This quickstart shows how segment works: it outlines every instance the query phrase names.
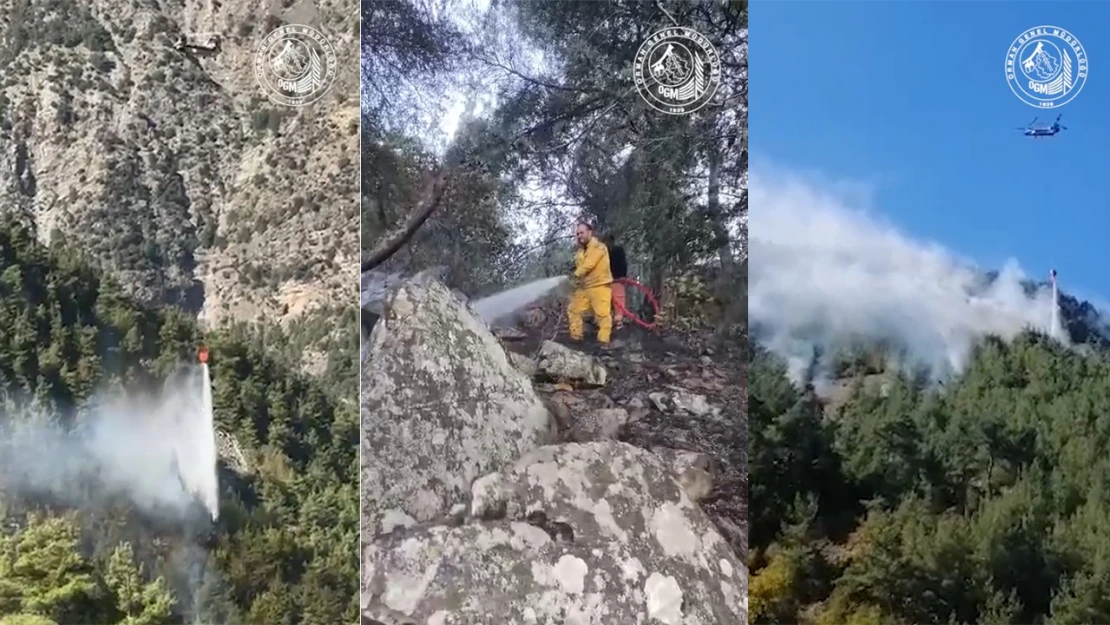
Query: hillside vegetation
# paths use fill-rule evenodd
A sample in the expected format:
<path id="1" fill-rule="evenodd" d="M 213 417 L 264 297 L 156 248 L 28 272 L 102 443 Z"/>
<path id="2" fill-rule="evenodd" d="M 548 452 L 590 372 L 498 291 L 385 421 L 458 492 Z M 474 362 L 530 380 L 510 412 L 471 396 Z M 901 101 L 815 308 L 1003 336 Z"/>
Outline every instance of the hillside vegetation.
<path id="1" fill-rule="evenodd" d="M 756 623 L 869 624 L 1041 623 L 1055 625 L 1110 622 L 1110 358 L 1105 353 L 1069 349 L 1039 334 L 1025 333 L 1009 343 L 989 337 L 978 346 L 965 372 L 940 386 L 926 387 L 927 377 L 886 373 L 886 384 L 863 384 L 862 373 L 848 399 L 828 415 L 814 392 L 792 385 L 781 362 L 761 349 L 753 349 L 750 383 L 751 616 Z"/>
<path id="2" fill-rule="evenodd" d="M 280 364 L 271 345 L 284 342 L 275 332 L 237 327 L 203 336 L 191 317 L 174 309 L 153 312 L 127 298 L 73 247 L 61 244 L 43 247 L 26 224 L 0 218 L 0 427 L 34 414 L 49 413 L 65 429 L 80 426 L 83 402 L 104 388 L 152 389 L 180 363 L 193 361 L 198 343 L 210 344 L 216 425 L 237 437 L 254 470 L 244 475 L 221 469 L 221 511 L 219 524 L 177 523 L 148 518 L 110 493 L 99 493 L 93 479 L 86 503 L 77 508 L 18 492 L 0 492 L 0 624 L 17 625 L 88 623 L 167 624 L 171 623 L 272 624 L 355 622 L 357 614 L 357 417 L 355 407 L 333 399 L 350 380 L 336 375 L 331 389 Z M 343 368 L 339 360 L 327 366 Z"/>

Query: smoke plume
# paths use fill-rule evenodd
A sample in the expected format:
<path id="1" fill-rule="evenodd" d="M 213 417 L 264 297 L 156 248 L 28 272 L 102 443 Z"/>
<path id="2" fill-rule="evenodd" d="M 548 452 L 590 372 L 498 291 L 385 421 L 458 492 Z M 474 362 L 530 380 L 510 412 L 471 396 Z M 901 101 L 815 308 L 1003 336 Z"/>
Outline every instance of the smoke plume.
<path id="1" fill-rule="evenodd" d="M 831 190 L 807 178 L 760 172 L 751 176 L 749 311 L 755 337 L 788 362 L 791 374 L 797 381 L 811 367 L 816 352 L 828 354 L 849 341 L 882 341 L 902 347 L 914 364 L 927 366 L 937 375 L 962 368 L 974 343 L 988 333 L 1009 339 L 1029 326 L 1048 332 L 1054 304 L 1050 287 L 1027 289 L 1027 278 L 1015 260 L 1008 261 L 995 280 L 937 244 L 913 240 L 863 211 L 865 201 L 842 190 Z"/>
<path id="2" fill-rule="evenodd" d="M 80 410 L 75 427 L 65 429 L 51 416 L 31 408 L 19 415 L 0 415 L 0 491 L 46 497 L 78 508 L 89 501 L 123 498 L 145 513 L 161 517 L 184 519 L 199 502 L 214 518 L 218 508 L 215 440 L 210 411 L 206 405 L 206 377 L 201 367 L 183 367 L 167 380 L 162 393 L 156 398 L 101 395 Z"/>

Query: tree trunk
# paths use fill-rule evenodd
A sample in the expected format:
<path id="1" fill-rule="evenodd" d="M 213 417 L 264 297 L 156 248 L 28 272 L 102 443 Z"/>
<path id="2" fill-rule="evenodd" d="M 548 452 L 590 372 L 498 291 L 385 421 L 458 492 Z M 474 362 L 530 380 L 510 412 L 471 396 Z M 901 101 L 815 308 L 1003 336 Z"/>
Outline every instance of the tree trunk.
<path id="1" fill-rule="evenodd" d="M 722 269 L 725 274 L 730 274 L 733 268 L 733 258 L 731 244 L 725 219 L 720 205 L 720 182 L 721 156 L 720 147 L 716 138 L 710 141 L 708 152 L 708 212 Z"/>
<path id="2" fill-rule="evenodd" d="M 662 299 L 662 293 L 665 277 L 665 265 L 663 261 L 659 256 L 655 255 L 652 259 L 648 287 L 654 296 L 658 299 Z M 641 318 L 650 323 L 654 322 L 655 318 L 655 311 L 650 301 L 645 296 L 640 313 Z"/>

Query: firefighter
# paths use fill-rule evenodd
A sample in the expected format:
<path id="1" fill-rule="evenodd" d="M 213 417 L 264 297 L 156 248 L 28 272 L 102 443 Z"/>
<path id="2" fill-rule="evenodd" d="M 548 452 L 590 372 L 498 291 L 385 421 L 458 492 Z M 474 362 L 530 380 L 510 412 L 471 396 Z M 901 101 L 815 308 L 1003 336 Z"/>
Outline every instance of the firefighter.
<path id="1" fill-rule="evenodd" d="M 611 304 L 612 306 L 611 290 L 612 276 L 610 270 L 608 249 L 594 234 L 593 226 L 585 222 L 578 222 L 574 230 L 578 245 L 575 255 L 574 268 L 570 275 L 575 287 L 571 295 L 567 309 L 570 335 L 573 340 L 579 341 L 583 339 L 584 331 L 583 315 L 591 310 L 598 325 L 598 342 L 603 346 L 609 345 L 612 327 Z"/>

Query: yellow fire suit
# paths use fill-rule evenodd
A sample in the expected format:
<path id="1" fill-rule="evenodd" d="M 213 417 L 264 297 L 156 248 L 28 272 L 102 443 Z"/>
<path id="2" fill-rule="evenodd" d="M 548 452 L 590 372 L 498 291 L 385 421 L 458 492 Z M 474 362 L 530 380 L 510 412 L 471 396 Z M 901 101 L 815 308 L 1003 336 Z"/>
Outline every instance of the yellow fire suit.
<path id="1" fill-rule="evenodd" d="M 612 278 L 607 247 L 595 237 L 591 237 L 587 244 L 576 251 L 574 276 L 577 280 L 577 285 L 570 298 L 567 309 L 570 335 L 573 340 L 583 339 L 583 315 L 591 309 L 598 324 L 598 341 L 602 344 L 609 344 L 612 328 L 611 305 L 611 288 Z"/>

